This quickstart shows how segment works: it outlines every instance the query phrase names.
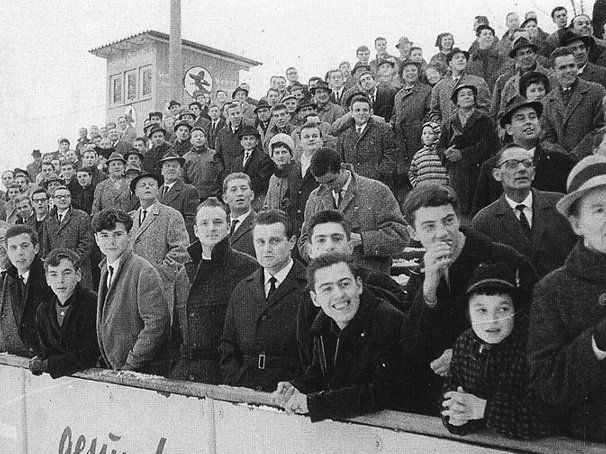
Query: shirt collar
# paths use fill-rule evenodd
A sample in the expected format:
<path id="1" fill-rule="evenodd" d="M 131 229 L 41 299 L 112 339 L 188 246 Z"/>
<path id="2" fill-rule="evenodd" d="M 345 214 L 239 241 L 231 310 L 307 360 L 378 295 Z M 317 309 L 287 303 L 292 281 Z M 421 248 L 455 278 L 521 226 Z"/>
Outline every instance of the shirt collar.
<path id="1" fill-rule="evenodd" d="M 531 190 L 529 193 L 527 197 L 520 203 L 517 202 L 513 200 L 506 195 L 505 194 L 505 198 L 508 204 L 511 208 L 513 210 L 515 210 L 518 205 L 523 204 L 527 209 L 532 210 L 533 195 Z"/>
<path id="2" fill-rule="evenodd" d="M 113 270 L 114 273 L 118 268 L 120 264 L 121 257 L 120 257 L 110 264 L 108 261 L 106 265 L 109 273 L 110 266 Z"/>
<path id="3" fill-rule="evenodd" d="M 23 278 L 24 282 L 27 283 L 29 278 L 30 270 L 29 270 L 24 273 L 20 275 L 20 278 Z"/>
<path id="4" fill-rule="evenodd" d="M 170 183 L 170 184 L 165 182 L 164 185 L 164 186 L 170 190 L 175 184 L 177 181 L 176 179 L 174 182 Z"/>
<path id="5" fill-rule="evenodd" d="M 279 271 L 273 276 L 276 280 L 276 287 L 278 287 L 285 279 L 289 273 L 294 263 L 293 259 L 291 258 L 286 266 Z M 267 285 L 272 275 L 264 267 L 264 285 Z"/>
<path id="6" fill-rule="evenodd" d="M 249 210 L 249 211 L 242 215 L 238 217 L 234 218 L 232 216 L 231 221 L 237 220 L 238 221 L 238 225 L 241 225 L 251 212 L 253 210 Z"/>

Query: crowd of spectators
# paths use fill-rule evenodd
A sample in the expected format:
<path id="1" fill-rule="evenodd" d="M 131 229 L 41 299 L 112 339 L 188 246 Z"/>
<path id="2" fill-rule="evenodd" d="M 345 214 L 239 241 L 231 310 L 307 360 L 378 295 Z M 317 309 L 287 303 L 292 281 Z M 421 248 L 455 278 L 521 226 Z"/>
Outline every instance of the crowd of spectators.
<path id="1" fill-rule="evenodd" d="M 485 16 L 474 18 L 475 40 L 469 51 L 456 47 L 453 34 L 443 31 L 436 38 L 437 53 L 426 62 L 422 49 L 404 36 L 390 56 L 386 38 L 376 37 L 374 59 L 367 45 L 356 48 L 356 63 L 343 62 L 303 84 L 294 66 L 273 77 L 265 96 L 255 101 L 245 83 L 232 92 L 197 93 L 187 105 L 172 99 L 165 110 L 149 112 L 139 132 L 128 114 L 100 127 L 81 128 L 75 145 L 62 137 L 55 152 L 33 151 L 31 164 L 3 172 L 0 200 L 0 350 L 30 358 L 30 371 L 56 378 L 93 366 L 165 376 L 179 380 L 241 386 L 272 393 L 273 401 L 289 413 L 308 414 L 313 421 L 391 409 L 441 417 L 448 431 L 461 435 L 488 428 L 506 437 L 530 439 L 554 434 L 606 442 L 606 236 L 606 45 L 600 27 L 583 13 L 569 20 L 566 8 L 558 6 L 550 14 L 558 30 L 549 35 L 539 28 L 535 12 L 506 15 L 507 32 L 499 39 Z M 393 265 L 411 243 L 422 251 L 422 258 L 408 265 L 405 286 L 390 277 Z"/>

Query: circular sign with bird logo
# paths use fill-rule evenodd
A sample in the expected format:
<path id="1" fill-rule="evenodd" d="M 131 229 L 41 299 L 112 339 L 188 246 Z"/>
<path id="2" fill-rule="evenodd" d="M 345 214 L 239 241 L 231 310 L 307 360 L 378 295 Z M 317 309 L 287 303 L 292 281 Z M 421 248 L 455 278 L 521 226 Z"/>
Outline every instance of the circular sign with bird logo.
<path id="1" fill-rule="evenodd" d="M 196 66 L 189 69 L 185 74 L 183 82 L 184 88 L 189 95 L 195 99 L 200 94 L 209 94 L 212 92 L 213 84 L 213 78 L 209 71 L 203 67 L 199 66 Z"/>

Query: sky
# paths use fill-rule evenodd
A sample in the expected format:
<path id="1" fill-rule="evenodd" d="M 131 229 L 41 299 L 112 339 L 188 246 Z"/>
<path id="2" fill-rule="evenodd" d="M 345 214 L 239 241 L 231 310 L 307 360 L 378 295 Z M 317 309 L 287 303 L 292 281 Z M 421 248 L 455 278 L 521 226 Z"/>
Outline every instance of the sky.
<path id="1" fill-rule="evenodd" d="M 364 43 L 372 50 L 374 39 L 379 35 L 388 39 L 388 51 L 397 56 L 396 44 L 400 36 L 406 36 L 423 48 L 426 60 L 436 53 L 435 40 L 438 33 L 448 31 L 454 34 L 456 45 L 466 49 L 474 39 L 472 25 L 474 15 L 486 15 L 500 37 L 505 31 L 505 16 L 510 10 L 522 15 L 529 10 L 537 11 L 540 27 L 550 33 L 556 29 L 548 14 L 555 5 L 563 5 L 571 11 L 570 1 L 527 0 L 516 2 L 481 0 L 435 0 L 428 2 L 405 0 L 343 0 L 332 2 L 324 0 L 287 1 L 283 0 L 225 0 L 217 1 L 181 0 L 183 38 L 260 61 L 264 64 L 241 74 L 241 80 L 251 84 L 251 95 L 258 98 L 266 92 L 271 75 L 284 74 L 286 67 L 296 66 L 304 83 L 312 76 L 320 76 L 346 59 L 355 64 L 355 48 Z M 56 150 L 59 137 L 66 137 L 75 143 L 78 127 L 105 124 L 106 60 L 90 55 L 89 50 L 146 30 L 169 31 L 169 0 L 4 0 L 0 20 L 0 105 L 5 127 L 0 130 L 3 158 L 0 162 L 3 169 L 28 164 L 32 149 L 37 148 L 44 152 Z M 593 1 L 585 1 L 586 12 L 591 13 Z"/>

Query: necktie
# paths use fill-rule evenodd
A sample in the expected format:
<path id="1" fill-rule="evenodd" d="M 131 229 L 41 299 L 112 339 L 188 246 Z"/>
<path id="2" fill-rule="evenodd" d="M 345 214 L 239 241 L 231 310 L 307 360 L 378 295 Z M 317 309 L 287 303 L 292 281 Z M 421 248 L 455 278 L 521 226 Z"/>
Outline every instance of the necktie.
<path id="1" fill-rule="evenodd" d="M 24 294 L 26 286 L 26 282 L 24 277 L 25 276 L 21 275 L 19 276 L 20 280 L 22 295 Z"/>
<path id="2" fill-rule="evenodd" d="M 531 228 L 528 220 L 523 210 L 527 207 L 523 204 L 520 204 L 516 206 L 516 210 L 520 213 L 519 219 L 520 223 L 527 234 L 531 234 Z"/>
<path id="3" fill-rule="evenodd" d="M 234 233 L 237 225 L 239 221 L 240 220 L 235 219 L 231 221 L 230 233 L 230 237 L 233 236 Z"/>
<path id="4" fill-rule="evenodd" d="M 142 210 L 140 218 L 140 225 L 142 225 L 145 220 L 147 212 L 146 210 L 142 209 Z"/>
<path id="5" fill-rule="evenodd" d="M 565 105 L 567 106 L 570 100 L 572 93 L 572 89 L 570 88 L 566 89 L 563 89 L 563 100 Z"/>
<path id="6" fill-rule="evenodd" d="M 276 278 L 272 276 L 269 280 L 270 284 L 270 287 L 266 299 L 269 300 L 272 295 L 276 290 L 276 284 L 277 280 Z"/>
<path id="7" fill-rule="evenodd" d="M 112 266 L 108 266 L 108 271 L 107 288 L 109 289 L 111 285 L 113 277 L 113 274 L 114 270 Z"/>
<path id="8" fill-rule="evenodd" d="M 169 191 L 169 190 L 168 186 L 164 186 L 163 189 L 162 198 L 166 197 L 166 196 Z"/>
<path id="9" fill-rule="evenodd" d="M 64 216 L 63 214 L 59 214 L 58 212 L 58 220 L 59 224 L 61 223 Z"/>
<path id="10" fill-rule="evenodd" d="M 243 163 L 243 167 L 246 167 L 246 165 L 251 155 L 251 153 L 250 151 L 246 151 L 244 156 Z"/>
<path id="11" fill-rule="evenodd" d="M 338 209 L 342 201 L 342 195 L 341 191 L 337 191 L 333 190 L 333 196 L 335 200 L 335 207 Z"/>
<path id="12" fill-rule="evenodd" d="M 361 136 L 363 132 L 363 128 L 364 127 L 360 126 L 355 127 L 357 128 L 358 135 Z"/>

